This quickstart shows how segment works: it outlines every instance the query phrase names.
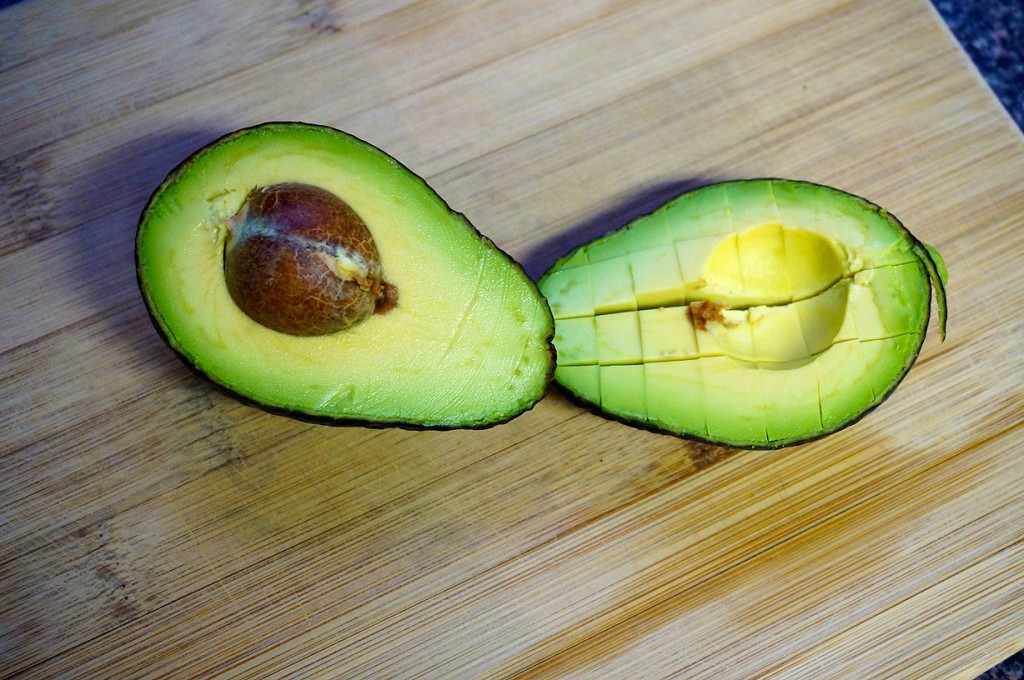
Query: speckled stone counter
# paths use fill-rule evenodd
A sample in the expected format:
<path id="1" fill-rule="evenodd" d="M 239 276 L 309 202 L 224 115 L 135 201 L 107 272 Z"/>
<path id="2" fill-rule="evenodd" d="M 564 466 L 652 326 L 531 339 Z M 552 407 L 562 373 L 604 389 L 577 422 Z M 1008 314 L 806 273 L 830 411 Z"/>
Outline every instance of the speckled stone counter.
<path id="1" fill-rule="evenodd" d="M 934 5 L 1004 106 L 1020 127 L 1024 130 L 1024 3 L 1019 0 L 1000 1 L 994 0 L 933 0 Z"/>

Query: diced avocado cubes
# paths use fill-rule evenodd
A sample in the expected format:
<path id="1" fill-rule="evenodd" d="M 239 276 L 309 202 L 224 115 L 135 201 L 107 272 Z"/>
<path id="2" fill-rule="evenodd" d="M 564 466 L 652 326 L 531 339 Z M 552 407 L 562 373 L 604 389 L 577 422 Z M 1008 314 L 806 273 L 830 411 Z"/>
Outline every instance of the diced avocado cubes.
<path id="1" fill-rule="evenodd" d="M 555 380 L 593 408 L 618 419 L 678 435 L 734 446 L 775 448 L 816 438 L 847 426 L 885 399 L 908 371 L 921 347 L 929 319 L 932 282 L 941 281 L 940 307 L 944 306 L 945 267 L 935 250 L 920 243 L 889 213 L 858 197 L 821 185 L 783 180 L 749 180 L 712 185 L 679 197 L 652 214 L 563 258 L 538 282 L 555 316 L 558 363 Z"/>

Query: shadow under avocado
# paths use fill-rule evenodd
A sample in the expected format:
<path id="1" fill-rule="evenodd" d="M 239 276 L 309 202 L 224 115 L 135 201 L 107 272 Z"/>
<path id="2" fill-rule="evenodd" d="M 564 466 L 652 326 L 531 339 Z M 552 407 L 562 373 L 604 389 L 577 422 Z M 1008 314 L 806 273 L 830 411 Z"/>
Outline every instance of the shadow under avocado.
<path id="1" fill-rule="evenodd" d="M 206 128 L 185 128 L 180 130 L 156 133 L 129 140 L 108 149 L 96 160 L 95 167 L 76 193 L 87 196 L 117 195 L 128 199 L 123 205 L 119 200 L 104 219 L 92 219 L 72 231 L 78 243 L 76 266 L 90 306 L 117 330 L 110 336 L 128 345 L 127 351 L 144 353 L 158 363 L 158 358 L 166 358 L 164 345 L 151 336 L 147 314 L 137 283 L 134 246 L 138 220 L 151 195 L 172 171 L 196 151 L 229 131 Z M 122 300 L 133 298 L 135 303 L 123 308 L 111 310 L 111 300 Z M 145 338 L 139 336 L 138 329 L 145 329 Z M 109 244 L 110 248 L 97 248 L 97 244 Z"/>
<path id="2" fill-rule="evenodd" d="M 722 180 L 709 177 L 692 177 L 659 183 L 640 189 L 623 200 L 565 229 L 555 229 L 553 234 L 530 249 L 521 259 L 521 263 L 528 275 L 536 281 L 555 261 L 576 248 L 623 227 L 638 218 L 651 213 L 676 197 Z"/>

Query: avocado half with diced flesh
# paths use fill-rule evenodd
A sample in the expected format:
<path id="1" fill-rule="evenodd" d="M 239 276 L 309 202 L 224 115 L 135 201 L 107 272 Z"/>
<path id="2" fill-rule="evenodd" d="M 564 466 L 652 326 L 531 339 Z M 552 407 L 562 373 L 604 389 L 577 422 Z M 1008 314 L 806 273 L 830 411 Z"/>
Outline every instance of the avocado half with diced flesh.
<path id="1" fill-rule="evenodd" d="M 723 445 L 747 448 L 776 448 L 817 438 L 848 426 L 889 396 L 917 358 L 929 323 L 931 290 L 935 288 L 941 336 L 945 331 L 945 266 L 937 251 L 914 238 L 891 214 L 862 198 L 828 187 L 800 181 L 762 179 L 719 183 L 685 194 L 619 230 L 576 249 L 556 263 L 538 282 L 555 316 L 556 381 L 574 397 L 604 414 L 644 427 Z"/>
<path id="2" fill-rule="evenodd" d="M 374 146 L 333 128 L 300 123 L 270 123 L 231 133 L 198 151 L 172 172 L 152 196 L 141 218 L 136 241 L 137 274 L 143 297 L 157 330 L 188 364 L 236 396 L 267 409 L 318 422 L 439 428 L 482 427 L 506 421 L 534 405 L 544 394 L 553 370 L 552 320 L 548 306 L 521 267 L 450 208 L 420 177 Z"/>

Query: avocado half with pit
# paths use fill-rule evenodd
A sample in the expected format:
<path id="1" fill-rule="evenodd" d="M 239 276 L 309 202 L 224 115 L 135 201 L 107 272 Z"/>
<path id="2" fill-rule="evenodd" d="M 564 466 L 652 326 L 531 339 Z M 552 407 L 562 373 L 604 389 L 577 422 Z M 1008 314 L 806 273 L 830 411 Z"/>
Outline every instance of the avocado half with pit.
<path id="1" fill-rule="evenodd" d="M 723 445 L 748 448 L 776 448 L 820 437 L 846 427 L 887 398 L 910 368 L 923 345 L 930 314 L 931 290 L 935 290 L 942 336 L 945 328 L 945 266 L 937 251 L 914 238 L 891 214 L 866 200 L 829 187 L 798 181 L 766 179 L 717 183 L 683 195 L 620 230 L 580 247 L 558 261 L 538 282 L 554 313 L 558 362 L 554 380 L 578 400 L 612 417 L 657 430 Z"/>
<path id="2" fill-rule="evenodd" d="M 152 196 L 141 217 L 136 244 L 137 274 L 143 297 L 158 331 L 186 362 L 229 392 L 266 409 L 313 421 L 439 428 L 481 427 L 507 421 L 535 404 L 544 395 L 553 370 L 552 320 L 548 306 L 522 268 L 448 206 L 420 177 L 374 146 L 333 128 L 301 123 L 270 123 L 228 134 L 197 152 L 173 171 Z"/>

